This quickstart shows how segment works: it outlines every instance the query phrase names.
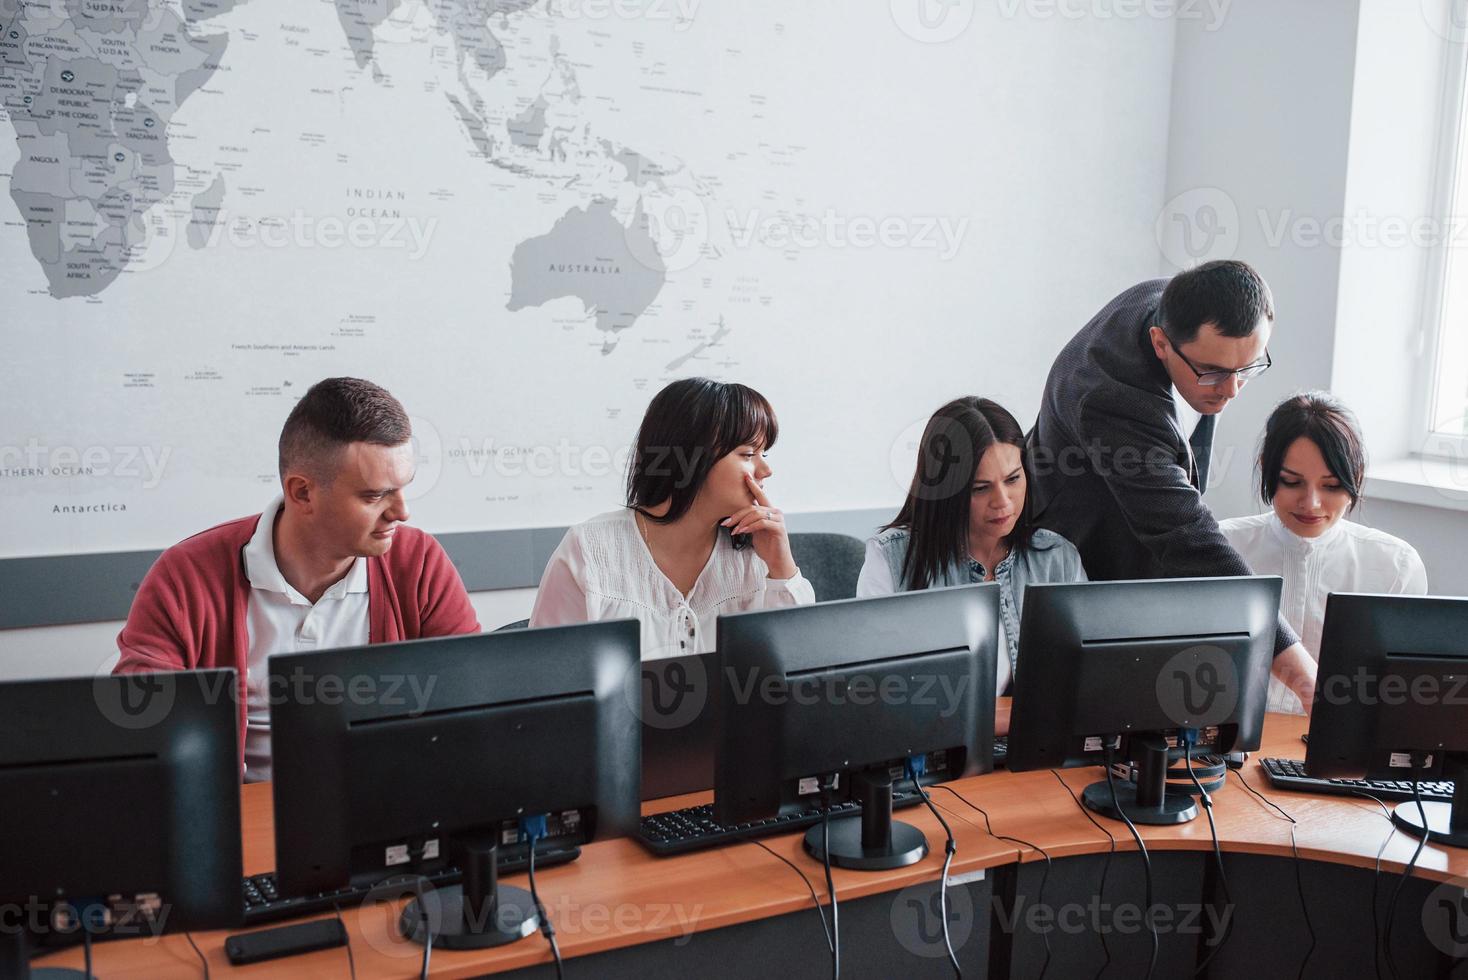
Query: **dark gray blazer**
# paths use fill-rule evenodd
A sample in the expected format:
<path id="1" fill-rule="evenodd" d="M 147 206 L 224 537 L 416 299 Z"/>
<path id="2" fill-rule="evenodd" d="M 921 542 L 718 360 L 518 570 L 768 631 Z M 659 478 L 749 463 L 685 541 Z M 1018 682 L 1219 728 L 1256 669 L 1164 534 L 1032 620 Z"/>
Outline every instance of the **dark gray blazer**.
<path id="1" fill-rule="evenodd" d="M 1205 414 L 1189 441 L 1178 423 L 1165 368 L 1155 355 L 1149 337 L 1167 279 L 1140 283 L 1116 297 L 1081 330 L 1059 354 L 1048 377 L 1037 422 L 1029 437 L 1034 472 L 1028 495 L 1038 524 L 1064 536 L 1078 548 L 1091 580 L 1250 575 L 1250 567 L 1226 541 L 1202 496 L 1206 488 L 1216 418 Z M 1276 654 L 1299 639 L 1281 616 L 1275 640 Z"/>

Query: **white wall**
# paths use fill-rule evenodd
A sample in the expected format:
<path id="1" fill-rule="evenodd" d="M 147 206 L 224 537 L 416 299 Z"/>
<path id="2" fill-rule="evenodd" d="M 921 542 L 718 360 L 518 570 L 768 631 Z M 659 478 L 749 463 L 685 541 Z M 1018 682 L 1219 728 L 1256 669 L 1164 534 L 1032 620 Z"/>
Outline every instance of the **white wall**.
<path id="1" fill-rule="evenodd" d="M 1189 262 L 1236 257 L 1255 265 L 1273 289 L 1277 318 L 1271 352 L 1275 367 L 1254 381 L 1219 420 L 1208 502 L 1219 518 L 1259 512 L 1253 488 L 1258 435 L 1272 407 L 1291 391 L 1330 385 L 1339 260 L 1331 250 L 1271 239 L 1281 217 L 1340 215 L 1345 197 L 1357 7 L 1355 0 L 1234 0 L 1216 30 L 1201 21 L 1181 21 L 1178 26 L 1174 68 L 1166 204 L 1162 220 L 1164 275 Z M 1191 233 L 1193 249 L 1181 236 Z"/>
<path id="2" fill-rule="evenodd" d="M 1358 413 L 1373 460 L 1398 459 L 1413 451 L 1413 420 L 1418 409 L 1419 337 L 1428 251 L 1391 232 L 1431 213 L 1446 58 L 1463 56 L 1464 33 L 1446 31 L 1448 0 L 1235 0 L 1218 31 L 1180 22 L 1177 39 L 1165 222 L 1175 233 L 1162 239 L 1170 273 L 1179 259 L 1238 257 L 1257 265 L 1273 288 L 1278 316 L 1272 349 L 1275 365 L 1225 414 L 1220 424 L 1214 459 L 1227 462 L 1206 498 L 1219 517 L 1258 512 L 1253 464 L 1264 419 L 1282 396 L 1312 387 L 1333 390 Z M 1353 518 L 1411 541 L 1424 559 L 1434 594 L 1467 595 L 1468 514 L 1369 497 Z M 1175 229 L 1190 226 L 1201 245 L 1210 207 L 1220 219 L 1207 254 L 1192 255 L 1182 248 Z"/>

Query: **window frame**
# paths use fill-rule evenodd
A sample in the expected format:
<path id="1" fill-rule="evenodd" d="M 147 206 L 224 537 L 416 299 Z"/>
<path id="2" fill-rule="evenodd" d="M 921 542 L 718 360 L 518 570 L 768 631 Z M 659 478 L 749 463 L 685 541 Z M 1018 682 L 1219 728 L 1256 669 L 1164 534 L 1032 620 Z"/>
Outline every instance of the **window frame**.
<path id="1" fill-rule="evenodd" d="M 1468 460 L 1468 433 L 1457 435 L 1436 431 L 1449 300 L 1448 277 L 1453 270 L 1453 241 L 1456 223 L 1455 212 L 1461 210 L 1468 219 L 1468 193 L 1459 201 L 1457 193 L 1468 154 L 1468 43 L 1449 43 L 1449 53 L 1444 60 L 1441 113 L 1434 159 L 1430 208 L 1439 230 L 1427 254 L 1421 292 L 1419 324 L 1415 341 L 1419 362 L 1412 400 L 1414 454 L 1420 457 L 1458 461 Z M 1468 315 L 1468 287 L 1461 297 L 1455 297 Z M 1457 261 L 1468 263 L 1468 247 L 1464 248 Z"/>

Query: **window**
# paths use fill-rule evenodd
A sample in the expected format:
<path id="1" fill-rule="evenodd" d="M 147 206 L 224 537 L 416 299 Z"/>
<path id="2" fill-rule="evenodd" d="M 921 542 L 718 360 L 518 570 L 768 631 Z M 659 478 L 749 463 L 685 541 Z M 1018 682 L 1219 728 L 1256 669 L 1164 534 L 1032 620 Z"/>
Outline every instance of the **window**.
<path id="1" fill-rule="evenodd" d="M 1425 369 L 1420 446 L 1424 455 L 1444 456 L 1457 460 L 1468 458 L 1468 164 L 1468 127 L 1465 123 L 1465 90 L 1468 86 L 1468 68 L 1464 62 L 1464 45 L 1456 45 L 1458 57 L 1451 59 L 1444 89 L 1447 94 L 1437 160 L 1439 164 L 1433 260 L 1429 266 L 1424 325 Z"/>

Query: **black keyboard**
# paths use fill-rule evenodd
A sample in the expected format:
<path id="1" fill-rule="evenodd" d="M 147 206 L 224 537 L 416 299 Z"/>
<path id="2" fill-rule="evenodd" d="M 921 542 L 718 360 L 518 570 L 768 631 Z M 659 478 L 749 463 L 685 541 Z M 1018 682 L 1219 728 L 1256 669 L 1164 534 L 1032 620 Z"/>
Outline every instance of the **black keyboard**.
<path id="1" fill-rule="evenodd" d="M 279 894 L 275 872 L 269 872 L 243 878 L 244 922 L 248 927 L 282 919 L 352 907 L 370 901 L 390 901 L 414 894 L 421 879 L 436 888 L 459 884 L 462 876 L 458 867 L 448 867 L 422 875 L 408 874 L 393 876 L 371 884 L 353 885 L 342 889 L 303 896 L 283 897 Z M 580 846 L 543 846 L 536 849 L 536 868 L 566 863 L 580 856 Z M 528 866 L 528 854 L 512 854 L 499 858 L 498 871 L 503 874 L 525 870 Z"/>
<path id="2" fill-rule="evenodd" d="M 654 855 L 667 856 L 767 836 L 801 830 L 820 823 L 823 811 L 819 807 L 771 818 L 726 826 L 714 822 L 712 803 L 643 817 L 636 839 Z M 922 803 L 921 797 L 912 790 L 893 789 L 893 808 L 908 807 Z M 849 801 L 830 806 L 831 817 L 843 817 L 859 814 L 862 806 L 857 802 Z"/>
<path id="3" fill-rule="evenodd" d="M 1267 776 L 1274 787 L 1289 790 L 1333 795 L 1358 796 L 1365 794 L 1384 800 L 1401 801 L 1414 799 L 1412 782 L 1407 780 L 1324 779 L 1308 776 L 1303 761 L 1294 759 L 1263 758 L 1262 763 Z M 1423 781 L 1419 784 L 1421 798 L 1425 801 L 1451 802 L 1454 786 L 1453 781 Z"/>
<path id="4" fill-rule="evenodd" d="M 993 765 L 997 768 L 1005 765 L 1007 758 L 1008 741 L 1007 736 L 995 736 L 993 740 L 992 753 Z"/>

